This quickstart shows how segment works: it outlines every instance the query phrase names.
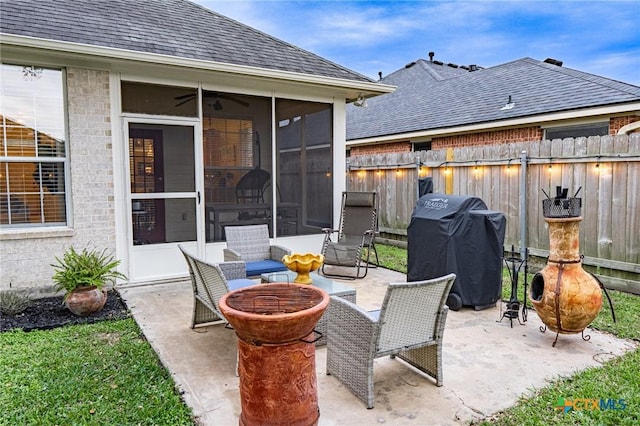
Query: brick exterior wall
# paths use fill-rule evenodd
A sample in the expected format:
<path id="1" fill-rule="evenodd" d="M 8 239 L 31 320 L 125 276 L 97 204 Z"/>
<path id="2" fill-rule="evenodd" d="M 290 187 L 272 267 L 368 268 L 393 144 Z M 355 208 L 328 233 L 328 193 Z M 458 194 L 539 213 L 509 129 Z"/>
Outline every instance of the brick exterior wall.
<path id="1" fill-rule="evenodd" d="M 0 235 L 0 250 L 2 254 L 0 261 L 0 290 L 8 288 L 10 281 L 13 288 L 35 288 L 43 292 L 49 290 L 52 284 L 51 278 L 53 271 L 50 265 L 71 245 L 79 249 L 88 246 L 115 251 L 115 227 L 113 173 L 109 86 L 109 72 L 74 68 L 69 68 L 66 73 L 67 83 L 67 102 L 69 130 L 68 155 L 71 175 L 66 177 L 70 183 L 72 209 L 69 219 L 69 227 L 63 229 L 43 228 L 21 232 L 17 231 Z"/>
<path id="2" fill-rule="evenodd" d="M 544 132 L 539 126 L 533 126 L 531 127 L 521 128 L 491 131 L 434 138 L 432 141 L 432 149 L 439 149 L 483 145 L 495 145 L 516 142 L 525 142 L 542 139 Z"/>
<path id="3" fill-rule="evenodd" d="M 364 146 L 355 146 L 350 149 L 350 155 L 367 155 L 383 153 L 392 152 L 410 152 L 412 148 L 411 143 L 407 141 L 403 142 L 398 142 Z"/>
<path id="4" fill-rule="evenodd" d="M 515 142 L 541 141 L 544 136 L 544 130 L 537 126 L 531 126 L 522 128 L 499 130 L 440 137 L 434 137 L 432 140 L 432 149 L 436 150 L 440 149 L 484 145 L 496 145 Z M 379 154 L 391 152 L 411 152 L 412 146 L 409 141 L 363 146 L 355 146 L 351 148 L 350 153 L 352 156 L 359 155 L 366 155 Z M 616 135 L 619 129 L 626 125 L 640 120 L 640 116 L 626 116 L 622 117 L 614 117 L 610 118 L 609 130 L 609 135 Z"/>
<path id="5" fill-rule="evenodd" d="M 640 116 L 625 116 L 623 117 L 614 117 L 610 119 L 609 130 L 609 135 L 616 135 L 619 130 L 624 126 L 634 122 L 640 121 Z M 632 133 L 640 132 L 640 129 L 633 132 Z"/>

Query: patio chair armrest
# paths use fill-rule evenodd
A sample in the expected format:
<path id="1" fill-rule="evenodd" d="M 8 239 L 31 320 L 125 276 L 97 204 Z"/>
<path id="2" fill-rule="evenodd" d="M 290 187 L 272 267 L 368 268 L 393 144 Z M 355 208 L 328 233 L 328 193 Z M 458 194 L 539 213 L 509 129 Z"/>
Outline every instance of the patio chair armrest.
<path id="1" fill-rule="evenodd" d="M 223 252 L 224 260 L 225 262 L 230 261 L 239 261 L 243 260 L 241 255 L 238 251 L 231 249 L 227 248 L 223 248 Z"/>
<path id="2" fill-rule="evenodd" d="M 336 296 L 332 296 L 327 312 L 328 317 L 327 322 L 329 326 L 328 337 L 329 341 L 334 340 L 349 340 L 351 345 L 356 345 L 365 348 L 370 349 L 377 336 L 378 321 L 375 317 L 361 307 L 345 299 Z"/>
<path id="3" fill-rule="evenodd" d="M 275 260 L 281 261 L 283 256 L 291 254 L 291 250 L 282 246 L 276 245 L 271 245 L 270 248 L 270 259 Z"/>
<path id="4" fill-rule="evenodd" d="M 227 281 L 237 279 L 247 278 L 246 271 L 246 266 L 245 262 L 241 261 L 230 261 L 218 263 L 218 265 Z"/>
<path id="5" fill-rule="evenodd" d="M 321 232 L 326 233 L 324 234 L 329 234 L 334 233 L 339 231 L 337 229 L 327 228 L 321 228 Z"/>

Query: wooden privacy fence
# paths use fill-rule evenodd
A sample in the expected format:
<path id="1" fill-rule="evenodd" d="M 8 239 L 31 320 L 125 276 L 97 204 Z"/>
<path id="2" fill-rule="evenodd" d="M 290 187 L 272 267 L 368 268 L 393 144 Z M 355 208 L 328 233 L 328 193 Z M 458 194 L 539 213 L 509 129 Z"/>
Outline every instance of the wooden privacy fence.
<path id="1" fill-rule="evenodd" d="M 569 196 L 576 195 L 582 199 L 582 217 L 580 237 L 580 251 L 584 256 L 584 264 L 610 287 L 640 294 L 640 134 L 539 141 L 415 152 L 378 154 L 348 157 L 347 189 L 354 191 L 377 191 L 380 197 L 379 227 L 383 236 L 404 239 L 418 195 L 418 178 L 431 176 L 435 193 L 478 196 L 493 210 L 503 212 L 507 219 L 505 247 L 527 247 L 532 256 L 547 258 L 549 246 L 547 227 L 542 214 L 542 201 L 547 195 L 555 196 L 556 186 L 568 188 Z"/>

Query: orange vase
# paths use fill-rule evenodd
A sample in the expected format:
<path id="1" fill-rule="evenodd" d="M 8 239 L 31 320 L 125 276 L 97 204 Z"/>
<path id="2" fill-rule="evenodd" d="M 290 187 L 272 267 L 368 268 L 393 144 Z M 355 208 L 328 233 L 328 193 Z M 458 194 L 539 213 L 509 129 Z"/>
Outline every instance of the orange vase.
<path id="1" fill-rule="evenodd" d="M 583 269 L 579 249 L 579 224 L 583 217 L 554 218 L 545 216 L 549 228 L 550 250 L 547 266 L 534 276 L 531 285 L 530 299 L 539 317 L 546 326 L 557 333 L 569 334 L 582 332 L 597 316 L 602 306 L 602 291 L 597 280 Z"/>
<path id="2" fill-rule="evenodd" d="M 68 294 L 65 300 L 65 304 L 70 311 L 76 315 L 81 316 L 86 316 L 99 311 L 103 309 L 107 299 L 107 294 L 105 290 L 100 290 L 95 286 L 85 286 L 81 287 L 78 287 Z"/>

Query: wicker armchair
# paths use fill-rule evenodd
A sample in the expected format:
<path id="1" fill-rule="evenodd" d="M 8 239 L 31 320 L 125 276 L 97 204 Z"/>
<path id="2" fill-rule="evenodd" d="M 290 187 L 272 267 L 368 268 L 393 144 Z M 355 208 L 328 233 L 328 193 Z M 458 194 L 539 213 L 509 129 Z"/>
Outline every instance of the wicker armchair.
<path id="1" fill-rule="evenodd" d="M 287 269 L 281 260 L 284 255 L 292 254 L 290 250 L 278 245 L 271 245 L 269 239 L 268 225 L 225 226 L 227 248 L 223 249 L 224 261 L 245 261 L 247 277 L 257 277 L 264 273 L 286 271 Z"/>
<path id="2" fill-rule="evenodd" d="M 342 298 L 332 297 L 327 313 L 328 317 L 327 346 L 327 374 L 334 376 L 348 388 L 370 408 L 374 407 L 374 386 L 373 373 L 374 359 L 387 355 L 400 358 L 435 379 L 437 387 L 442 385 L 442 340 L 448 308 L 445 303 L 450 289 L 456 277 L 454 273 L 442 277 L 423 281 L 390 284 L 388 288 L 380 311 L 367 312 L 358 306 Z"/>
<path id="3" fill-rule="evenodd" d="M 194 296 L 194 301 L 191 328 L 195 328 L 197 325 L 213 323 L 227 323 L 219 309 L 218 302 L 223 295 L 230 291 L 256 284 L 254 281 L 246 278 L 245 266 L 244 262 L 227 262 L 216 264 L 211 264 L 197 258 L 186 251 L 183 247 L 179 246 L 188 264 Z"/>

